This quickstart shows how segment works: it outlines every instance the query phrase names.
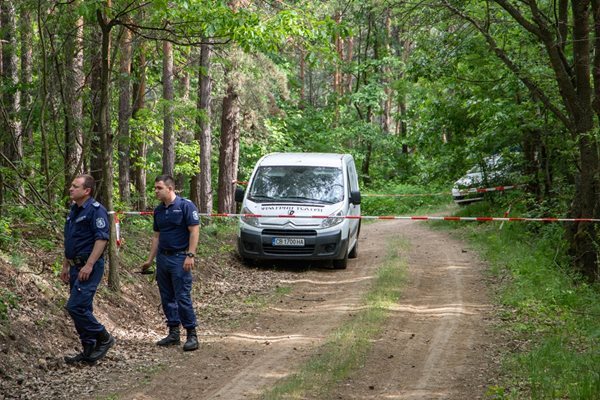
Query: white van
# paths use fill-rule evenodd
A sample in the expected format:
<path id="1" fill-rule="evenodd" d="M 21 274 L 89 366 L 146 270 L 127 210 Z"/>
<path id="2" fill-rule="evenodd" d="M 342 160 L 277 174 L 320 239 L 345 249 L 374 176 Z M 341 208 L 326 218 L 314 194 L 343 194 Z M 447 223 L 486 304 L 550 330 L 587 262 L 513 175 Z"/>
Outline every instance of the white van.
<path id="1" fill-rule="evenodd" d="M 356 168 L 352 156 L 348 154 L 316 153 L 273 153 L 263 157 L 257 162 L 247 186 L 247 190 L 238 187 L 235 195 L 236 201 L 242 203 L 241 213 L 255 215 L 260 217 L 240 217 L 240 227 L 238 235 L 238 252 L 244 260 L 290 259 L 305 260 L 331 259 L 335 268 L 346 268 L 348 259 L 357 257 L 361 218 L 344 218 L 348 216 L 359 217 L 361 199 Z"/>

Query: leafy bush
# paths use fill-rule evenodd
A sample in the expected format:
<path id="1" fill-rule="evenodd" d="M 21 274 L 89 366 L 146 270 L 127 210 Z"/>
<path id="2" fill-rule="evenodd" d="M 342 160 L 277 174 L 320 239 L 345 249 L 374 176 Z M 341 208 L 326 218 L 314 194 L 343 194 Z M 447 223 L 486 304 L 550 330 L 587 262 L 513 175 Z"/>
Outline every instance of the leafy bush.
<path id="1" fill-rule="evenodd" d="M 6 320 L 8 316 L 8 312 L 9 308 L 16 308 L 18 303 L 18 296 L 11 291 L 5 288 L 0 288 L 0 320 Z"/>
<path id="2" fill-rule="evenodd" d="M 10 227 L 11 226 L 10 222 L 11 222 L 9 219 L 5 218 L 0 218 L 0 246 L 3 246 L 7 244 L 11 240 L 12 236 L 12 231 Z"/>

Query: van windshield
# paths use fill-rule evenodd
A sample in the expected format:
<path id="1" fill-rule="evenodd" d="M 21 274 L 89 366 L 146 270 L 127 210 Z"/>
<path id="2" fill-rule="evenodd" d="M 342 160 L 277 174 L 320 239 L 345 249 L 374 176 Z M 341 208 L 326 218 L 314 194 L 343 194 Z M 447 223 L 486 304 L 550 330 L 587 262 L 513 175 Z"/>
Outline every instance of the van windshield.
<path id="1" fill-rule="evenodd" d="M 334 204 L 340 202 L 344 199 L 343 174 L 341 168 L 310 166 L 270 166 L 266 167 L 259 167 L 250 188 L 249 199 L 256 202 L 313 202 Z"/>

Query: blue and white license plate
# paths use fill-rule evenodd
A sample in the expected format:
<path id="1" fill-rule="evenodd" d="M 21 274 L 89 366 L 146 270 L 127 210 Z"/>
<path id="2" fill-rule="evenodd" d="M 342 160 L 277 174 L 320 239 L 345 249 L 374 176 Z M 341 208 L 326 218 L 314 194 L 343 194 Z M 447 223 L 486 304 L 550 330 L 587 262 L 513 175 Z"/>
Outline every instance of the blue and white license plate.
<path id="1" fill-rule="evenodd" d="M 303 238 L 273 238 L 272 241 L 272 246 L 304 246 L 305 244 L 305 239 Z"/>

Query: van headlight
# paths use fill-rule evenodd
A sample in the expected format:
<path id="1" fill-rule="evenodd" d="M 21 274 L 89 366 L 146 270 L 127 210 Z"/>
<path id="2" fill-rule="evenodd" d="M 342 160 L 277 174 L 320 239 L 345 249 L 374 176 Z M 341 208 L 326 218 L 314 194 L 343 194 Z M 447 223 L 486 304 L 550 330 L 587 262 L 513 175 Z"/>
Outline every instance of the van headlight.
<path id="1" fill-rule="evenodd" d="M 241 221 L 249 225 L 254 227 L 258 227 L 260 226 L 259 219 L 260 218 L 254 217 L 241 216 Z M 246 207 L 245 207 L 241 210 L 241 214 L 254 214 Z"/>
<path id="2" fill-rule="evenodd" d="M 340 209 L 329 217 L 324 219 L 321 224 L 321 228 L 328 228 L 339 224 L 343 222 L 344 218 L 343 209 Z"/>

